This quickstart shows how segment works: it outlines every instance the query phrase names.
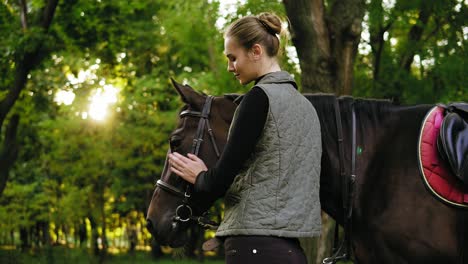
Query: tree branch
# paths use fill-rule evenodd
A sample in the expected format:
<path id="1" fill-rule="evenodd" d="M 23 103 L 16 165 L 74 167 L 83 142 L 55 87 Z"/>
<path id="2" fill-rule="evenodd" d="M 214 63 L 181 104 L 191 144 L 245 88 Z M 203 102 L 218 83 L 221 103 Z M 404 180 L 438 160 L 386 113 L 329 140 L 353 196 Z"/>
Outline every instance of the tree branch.
<path id="1" fill-rule="evenodd" d="M 15 75 L 13 85 L 4 99 L 0 103 L 0 127 L 2 127 L 5 118 L 14 104 L 18 98 L 20 93 L 26 85 L 27 80 L 27 76 L 33 67 L 39 63 L 39 57 L 43 39 L 39 39 L 37 43 L 34 43 L 35 47 L 33 50 L 24 54 L 18 54 L 17 58 L 15 58 Z M 46 33 L 48 30 L 58 3 L 58 0 L 49 0 L 46 6 L 43 10 L 43 19 L 40 24 Z"/>
<path id="2" fill-rule="evenodd" d="M 379 76 L 380 72 L 380 63 L 382 55 L 384 48 L 384 35 L 390 28 L 393 23 L 393 20 L 388 23 L 388 24 L 384 26 L 380 26 L 378 31 L 375 35 L 371 30 L 371 45 L 373 56 L 373 81 L 374 83 L 378 81 Z"/>
<path id="3" fill-rule="evenodd" d="M 58 0 L 49 0 L 43 11 L 43 14 L 41 24 L 42 27 L 46 32 L 49 28 L 55 13 L 56 8 L 58 4 Z"/>
<path id="4" fill-rule="evenodd" d="M 438 18 L 436 19 L 435 20 L 435 27 L 432 31 L 427 34 L 425 38 L 424 39 L 423 37 L 421 42 L 424 43 L 430 39 L 432 37 L 436 35 L 441 28 L 445 25 L 444 21 L 440 21 L 442 20 Z"/>
<path id="5" fill-rule="evenodd" d="M 15 74 L 13 84 L 9 89 L 8 93 L 4 99 L 0 103 L 0 128 L 2 128 L 6 117 L 26 85 L 27 81 L 27 77 L 33 67 L 37 66 L 45 55 L 40 52 L 45 38 L 41 37 L 31 39 L 33 48 L 23 53 L 19 52 L 16 53 L 14 61 L 15 68 L 14 69 Z M 19 115 L 14 115 L 10 120 L 5 136 L 3 147 L 0 151 L 0 196 L 3 191 L 7 182 L 10 169 L 16 159 L 18 148 L 16 141 L 16 136 L 19 119 Z M 49 0 L 43 10 L 42 19 L 39 23 L 39 26 L 43 28 L 44 34 L 46 34 L 49 28 L 57 6 L 58 4 L 58 0 Z M 24 30 L 28 27 L 26 18 L 27 10 L 26 0 L 20 0 L 22 26 Z"/>
<path id="6" fill-rule="evenodd" d="M 21 21 L 23 30 L 27 30 L 28 26 L 27 19 L 27 7 L 26 0 L 19 0 L 20 3 L 19 3 L 21 11 Z"/>
<path id="7" fill-rule="evenodd" d="M 19 120 L 19 115 L 13 115 L 10 119 L 10 121 L 6 131 L 2 149 L 1 148 L 0 155 L 0 197 L 5 188 L 8 178 L 10 169 L 16 159 L 18 151 L 18 145 L 16 141 L 16 137 Z"/>
<path id="8" fill-rule="evenodd" d="M 420 42 L 424 31 L 424 27 L 426 26 L 430 16 L 430 9 L 426 7 L 422 6 L 422 7 L 419 13 L 418 22 L 412 26 L 408 34 L 408 42 L 406 51 L 403 54 L 400 60 L 400 68 L 408 72 L 410 71 L 410 67 L 414 59 L 414 56 L 419 47 Z M 427 3 L 422 2 L 422 5 L 425 5 Z"/>

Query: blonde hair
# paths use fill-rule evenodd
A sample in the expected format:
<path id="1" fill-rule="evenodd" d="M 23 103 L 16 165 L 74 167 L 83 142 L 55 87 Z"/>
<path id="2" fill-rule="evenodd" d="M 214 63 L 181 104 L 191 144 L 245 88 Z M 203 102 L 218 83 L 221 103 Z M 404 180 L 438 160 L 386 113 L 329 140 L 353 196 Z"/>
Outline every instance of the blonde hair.
<path id="1" fill-rule="evenodd" d="M 266 49 L 266 54 L 270 57 L 278 56 L 280 45 L 279 37 L 282 32 L 282 21 L 276 14 L 264 12 L 254 16 L 252 15 L 243 17 L 235 21 L 226 30 L 224 36 L 235 38 L 241 46 L 248 50 L 256 43 L 263 45 Z"/>

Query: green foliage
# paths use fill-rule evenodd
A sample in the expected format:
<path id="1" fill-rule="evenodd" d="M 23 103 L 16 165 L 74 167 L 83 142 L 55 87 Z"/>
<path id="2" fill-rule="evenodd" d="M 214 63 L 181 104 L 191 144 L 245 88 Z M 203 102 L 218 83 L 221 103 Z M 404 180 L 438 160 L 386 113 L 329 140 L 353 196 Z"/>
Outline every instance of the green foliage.
<path id="1" fill-rule="evenodd" d="M 362 41 L 361 46 L 370 45 L 373 50 L 369 53 L 359 53 L 355 69 L 355 82 L 353 94 L 359 96 L 395 99 L 400 102 L 413 104 L 418 103 L 430 103 L 454 101 L 467 101 L 465 84 L 467 80 L 465 63 L 467 59 L 466 46 L 467 40 L 465 31 L 468 8 L 459 1 L 455 0 L 445 1 L 397 1 L 394 7 L 384 5 L 381 0 L 371 0 L 368 6 L 366 22 L 370 33 L 369 42 Z M 403 67 L 405 60 L 409 60 L 411 64 L 409 70 Z M 380 33 L 383 41 L 379 43 Z M 381 54 L 377 51 L 382 47 Z M 416 35 L 419 30 L 420 38 Z"/>
<path id="2" fill-rule="evenodd" d="M 30 73 L 27 89 L 22 92 L 13 111 L 22 115 L 18 136 L 22 149 L 12 174 L 8 191 L 0 200 L 1 217 L 5 217 L 5 231 L 31 227 L 40 221 L 51 224 L 50 233 L 55 241 L 60 233 L 78 234 L 77 226 L 85 219 L 95 219 L 100 235 L 105 223 L 108 228 L 121 229 L 128 220 L 144 227 L 144 213 L 152 192 L 154 183 L 161 173 L 167 149 L 168 135 L 175 125 L 177 109 L 183 105 L 169 82 L 169 77 L 186 82 L 207 93 L 238 92 L 240 88 L 233 76 L 225 71 L 226 62 L 222 53 L 223 46 L 222 33 L 212 26 L 216 20 L 218 4 L 204 1 L 175 2 L 157 1 L 133 2 L 121 1 L 69 1 L 60 3 L 50 31 L 53 39 L 46 45 L 52 55 L 48 57 Z M 119 88 L 118 102 L 108 107 L 111 113 L 105 121 L 96 121 L 89 118 L 83 119 L 83 113 L 88 111 L 91 95 L 105 84 Z M 32 29 L 23 36 L 2 39 L 6 51 L 16 44 L 20 44 L 22 54 L 27 53 L 30 45 L 39 42 L 34 38 L 43 36 Z M 58 93 L 65 91 L 75 96 L 72 103 L 68 105 L 55 100 Z M 1 19 L 18 18 L 19 12 L 13 5 L 15 11 L 2 13 Z M 148 234 L 142 229 L 141 239 L 148 239 Z M 20 25 L 16 24 L 15 31 L 20 32 Z M 11 31 L 5 26 L 2 32 Z M 23 213 L 12 214 L 16 210 Z M 113 231 L 107 230 L 112 237 Z"/>
<path id="3" fill-rule="evenodd" d="M 0 216 L 2 217 L 2 229 L 7 230 L 14 230 L 19 227 L 29 227 L 33 224 L 30 219 L 37 216 L 34 214 L 38 212 L 33 209 L 37 207 L 38 203 L 31 203 L 36 197 L 35 192 L 37 189 L 38 183 L 33 183 L 31 184 L 11 184 L 8 189 L 6 189 L 2 198 L 3 203 L 1 204 L 3 205 L 1 209 L 2 213 Z"/>

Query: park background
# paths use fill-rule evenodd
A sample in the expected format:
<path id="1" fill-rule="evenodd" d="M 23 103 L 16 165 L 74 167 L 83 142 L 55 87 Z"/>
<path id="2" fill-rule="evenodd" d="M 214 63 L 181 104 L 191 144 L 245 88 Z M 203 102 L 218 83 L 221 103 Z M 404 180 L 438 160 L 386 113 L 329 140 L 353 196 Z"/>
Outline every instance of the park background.
<path id="1" fill-rule="evenodd" d="M 300 85 L 301 92 L 325 92 L 358 97 L 388 99 L 400 104 L 444 103 L 452 101 L 468 101 L 467 76 L 468 9 L 466 0 L 286 0 L 282 1 L 250 0 L 228 1 L 206 0 L 175 1 L 157 0 L 140 1 L 114 0 L 3 0 L 0 6 L 0 263 L 166 263 L 172 262 L 189 263 L 204 260 L 208 263 L 222 263 L 222 251 L 201 254 L 200 247 L 202 240 L 213 236 L 213 232 L 193 231 L 193 241 L 184 248 L 175 250 L 156 244 L 145 228 L 145 215 L 155 184 L 162 170 L 168 145 L 168 136 L 174 127 L 182 103 L 170 83 L 170 77 L 185 83 L 206 94 L 245 93 L 251 86 L 241 87 L 231 73 L 227 72 L 227 61 L 223 54 L 223 27 L 243 15 L 272 11 L 282 16 L 289 33 L 280 39 L 283 46 L 282 67 L 292 73 Z M 303 240 L 311 264 L 317 262 L 330 252 L 332 220 L 323 214 L 325 226 L 321 240 Z M 211 210 L 212 220 L 219 220 L 224 212 L 221 200 Z"/>

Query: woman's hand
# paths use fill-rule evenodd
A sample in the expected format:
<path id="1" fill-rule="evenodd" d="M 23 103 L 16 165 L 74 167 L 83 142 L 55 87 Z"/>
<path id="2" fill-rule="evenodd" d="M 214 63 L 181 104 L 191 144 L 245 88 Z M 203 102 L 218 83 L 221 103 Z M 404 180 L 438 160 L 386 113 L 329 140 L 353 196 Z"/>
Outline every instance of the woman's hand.
<path id="1" fill-rule="evenodd" d="M 186 157 L 176 152 L 174 152 L 169 154 L 169 159 L 170 169 L 185 180 L 193 184 L 194 184 L 199 173 L 203 171 L 207 171 L 207 167 L 203 161 L 195 155 L 189 153 Z"/>

